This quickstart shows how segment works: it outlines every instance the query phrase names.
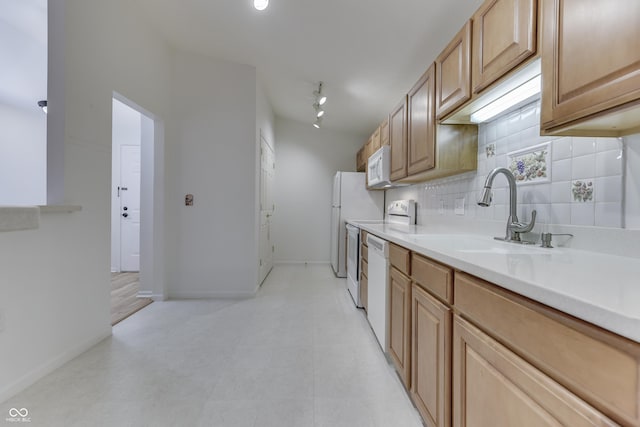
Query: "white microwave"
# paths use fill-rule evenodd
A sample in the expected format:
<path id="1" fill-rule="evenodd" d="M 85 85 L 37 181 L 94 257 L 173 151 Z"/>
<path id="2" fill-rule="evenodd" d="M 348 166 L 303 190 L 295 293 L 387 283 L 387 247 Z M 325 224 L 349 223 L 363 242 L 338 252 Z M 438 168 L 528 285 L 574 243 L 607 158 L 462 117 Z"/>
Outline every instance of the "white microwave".
<path id="1" fill-rule="evenodd" d="M 390 163 L 391 165 L 390 156 L 390 146 L 384 145 L 370 156 L 367 162 L 367 174 L 368 186 L 371 188 L 384 188 L 392 186 L 390 179 Z"/>

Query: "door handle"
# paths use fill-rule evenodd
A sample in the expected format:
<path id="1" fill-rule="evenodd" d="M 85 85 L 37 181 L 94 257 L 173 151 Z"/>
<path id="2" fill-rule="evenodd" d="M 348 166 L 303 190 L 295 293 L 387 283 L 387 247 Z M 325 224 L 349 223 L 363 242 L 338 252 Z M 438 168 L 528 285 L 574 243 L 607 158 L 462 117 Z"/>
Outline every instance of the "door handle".
<path id="1" fill-rule="evenodd" d="M 126 212 L 121 215 L 125 218 L 129 217 L 128 216 L 128 212 L 127 214 Z"/>

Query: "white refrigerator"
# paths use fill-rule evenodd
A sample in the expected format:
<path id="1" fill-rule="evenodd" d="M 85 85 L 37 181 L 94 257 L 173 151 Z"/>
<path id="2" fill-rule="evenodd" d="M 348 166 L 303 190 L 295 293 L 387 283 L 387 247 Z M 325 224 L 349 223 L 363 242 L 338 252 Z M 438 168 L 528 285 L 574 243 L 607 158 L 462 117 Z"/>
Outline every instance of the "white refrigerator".
<path id="1" fill-rule="evenodd" d="M 384 191 L 367 191 L 365 173 L 353 172 L 337 172 L 334 178 L 331 229 L 331 263 L 334 273 L 339 277 L 346 277 L 347 232 L 345 226 L 347 220 L 383 220 L 384 212 Z"/>

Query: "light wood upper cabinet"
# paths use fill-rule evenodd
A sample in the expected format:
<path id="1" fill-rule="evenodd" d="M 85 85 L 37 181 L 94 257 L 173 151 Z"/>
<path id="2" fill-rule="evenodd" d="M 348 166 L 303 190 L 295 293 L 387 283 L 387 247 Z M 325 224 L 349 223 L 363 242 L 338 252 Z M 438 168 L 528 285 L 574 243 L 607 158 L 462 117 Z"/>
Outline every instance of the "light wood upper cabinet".
<path id="1" fill-rule="evenodd" d="M 536 53 L 536 42 L 537 0 L 487 0 L 478 10 L 473 17 L 472 81 L 473 93 L 478 93 L 528 58 Z"/>
<path id="2" fill-rule="evenodd" d="M 471 95 L 471 21 L 468 21 L 465 25 L 436 59 L 436 115 L 439 120 L 469 99 Z"/>
<path id="3" fill-rule="evenodd" d="M 389 145 L 389 121 L 387 117 L 380 126 L 380 146 Z"/>
<path id="4" fill-rule="evenodd" d="M 454 315 L 453 340 L 453 426 L 457 427 L 544 426 L 613 426 L 618 425 L 575 395 L 469 323 Z"/>
<path id="5" fill-rule="evenodd" d="M 411 397 L 428 427 L 446 427 L 451 425 L 451 310 L 446 306 L 438 301 L 418 285 L 414 283 L 412 287 L 411 322 L 411 343 L 412 347 L 411 358 Z"/>
<path id="6" fill-rule="evenodd" d="M 640 2 L 636 0 L 545 0 L 542 4 L 543 19 L 542 38 L 542 60 L 543 86 L 541 116 L 541 130 L 550 133 L 560 133 L 568 128 L 581 129 L 592 135 L 617 135 L 640 131 Z"/>
<path id="7" fill-rule="evenodd" d="M 389 311 L 388 315 L 389 323 L 389 347 L 388 352 L 405 387 L 410 387 L 411 318 L 410 312 L 411 308 L 411 280 L 395 268 L 391 268 L 390 274 L 389 295 Z"/>
<path id="8" fill-rule="evenodd" d="M 389 141 L 391 156 L 390 179 L 395 180 L 401 179 L 407 176 L 407 99 L 406 95 L 389 116 Z"/>
<path id="9" fill-rule="evenodd" d="M 407 165 L 408 175 L 411 175 L 431 169 L 435 167 L 435 138 L 436 134 L 435 121 L 435 67 L 433 64 L 418 81 L 408 93 L 408 161 Z"/>
<path id="10" fill-rule="evenodd" d="M 370 150 L 371 149 L 370 155 L 376 152 L 381 146 L 380 131 L 380 127 L 378 127 L 371 136 L 370 140 L 371 144 Z"/>
<path id="11" fill-rule="evenodd" d="M 356 171 L 359 172 L 365 172 L 367 167 L 367 159 L 365 156 L 366 146 L 364 146 L 360 148 L 361 149 L 357 152 L 356 159 Z"/>

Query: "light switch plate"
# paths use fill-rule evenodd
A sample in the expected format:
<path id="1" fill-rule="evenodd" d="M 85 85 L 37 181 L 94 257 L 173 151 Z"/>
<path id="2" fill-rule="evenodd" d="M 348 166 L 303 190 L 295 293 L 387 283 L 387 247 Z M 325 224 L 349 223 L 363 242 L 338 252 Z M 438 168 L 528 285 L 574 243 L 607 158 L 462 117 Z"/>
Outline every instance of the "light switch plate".
<path id="1" fill-rule="evenodd" d="M 456 199 L 455 200 L 455 206 L 454 211 L 456 215 L 465 215 L 465 198 L 458 198 Z"/>

